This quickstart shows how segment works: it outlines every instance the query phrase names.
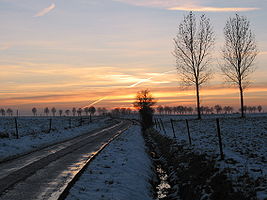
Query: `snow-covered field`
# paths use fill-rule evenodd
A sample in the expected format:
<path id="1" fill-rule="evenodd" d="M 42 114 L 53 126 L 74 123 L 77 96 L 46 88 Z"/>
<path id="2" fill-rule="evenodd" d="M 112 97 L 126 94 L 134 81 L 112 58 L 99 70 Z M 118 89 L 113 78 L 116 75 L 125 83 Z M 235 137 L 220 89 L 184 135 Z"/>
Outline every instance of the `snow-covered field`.
<path id="1" fill-rule="evenodd" d="M 218 164 L 223 169 L 229 169 L 230 173 L 229 174 L 230 178 L 235 179 L 245 174 L 247 174 L 255 180 L 258 184 L 252 186 L 257 192 L 259 199 L 267 198 L 267 115 L 260 115 L 250 116 L 244 119 L 229 115 L 229 117 L 221 116 L 213 116 L 211 115 L 201 120 L 194 120 L 189 118 L 189 128 L 192 140 L 192 149 L 197 152 L 206 154 L 218 160 Z M 156 116 L 156 118 L 162 118 L 166 131 L 166 135 L 173 138 L 173 132 L 170 121 L 171 118 L 175 120 L 174 125 L 175 133 L 177 138 L 177 142 L 188 145 L 188 134 L 185 120 L 186 116 L 178 117 L 180 116 Z M 223 151 L 225 155 L 225 160 L 220 162 L 219 146 L 216 123 L 215 117 L 220 117 L 220 123 Z M 163 130 L 158 129 L 161 133 L 165 134 Z"/>
<path id="2" fill-rule="evenodd" d="M 145 151 L 145 146 L 139 126 L 133 126 L 117 138 L 98 155 L 95 160 L 92 161 L 84 173 L 70 191 L 70 193 L 66 199 L 71 200 L 86 200 L 90 199 L 105 200 L 146 200 L 153 199 L 151 196 L 151 188 L 149 181 L 152 178 L 151 161 Z"/>
<path id="3" fill-rule="evenodd" d="M 81 126 L 77 126 L 80 122 L 80 118 L 72 118 L 72 128 L 68 128 L 69 122 L 67 118 L 61 118 L 57 117 L 52 119 L 52 130 L 49 134 L 47 131 L 42 131 L 49 129 L 49 122 L 49 118 L 37 117 L 22 117 L 18 119 L 19 127 L 19 133 L 20 137 L 17 139 L 11 135 L 9 138 L 0 138 L 0 162 L 8 158 L 30 152 L 40 148 L 60 142 L 88 132 L 89 131 L 106 126 L 114 122 L 107 118 L 95 118 L 92 123 L 85 123 Z M 5 130 L 10 133 L 11 129 L 8 125 L 13 122 L 14 118 L 0 118 L 1 127 L 1 131 Z"/>
<path id="4" fill-rule="evenodd" d="M 17 120 L 18 134 L 19 136 L 32 135 L 43 133 L 47 133 L 49 131 L 50 127 L 50 118 L 51 120 L 51 131 L 60 131 L 64 129 L 66 129 L 70 127 L 76 127 L 81 125 L 89 124 L 91 119 L 87 116 L 79 117 L 45 117 L 26 117 L 22 116 L 24 117 L 18 117 Z M 15 119 L 14 117 L 0 117 L 0 137 L 8 136 L 9 137 L 14 137 L 16 136 L 16 132 Z M 93 119 L 95 121 L 100 119 L 104 117 L 95 116 Z"/>

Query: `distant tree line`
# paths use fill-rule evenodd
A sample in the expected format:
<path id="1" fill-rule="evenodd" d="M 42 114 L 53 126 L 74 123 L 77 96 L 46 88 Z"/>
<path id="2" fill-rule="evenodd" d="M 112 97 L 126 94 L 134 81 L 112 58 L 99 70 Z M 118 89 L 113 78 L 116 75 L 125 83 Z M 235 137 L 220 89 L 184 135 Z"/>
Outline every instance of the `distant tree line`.
<path id="1" fill-rule="evenodd" d="M 62 115 L 69 116 L 82 116 L 83 114 L 87 116 L 90 115 L 94 115 L 96 112 L 96 108 L 93 106 L 89 107 L 81 108 L 76 108 L 74 107 L 71 109 L 62 110 L 62 109 L 57 110 L 55 107 L 52 107 L 51 110 L 48 107 L 44 108 L 43 112 L 45 116 L 49 116 L 50 112 L 51 112 L 52 116 L 56 116 L 58 112 L 58 116 L 64 116 Z M 35 108 L 32 108 L 32 112 L 34 116 L 37 116 L 37 108 L 33 107 Z M 104 108 L 98 108 L 98 110 L 99 114 L 103 114 L 103 111 L 107 109 Z"/>
<path id="2" fill-rule="evenodd" d="M 115 108 L 110 111 L 111 114 L 116 116 L 117 115 L 126 115 L 135 114 L 136 112 L 129 108 Z"/>
<path id="3" fill-rule="evenodd" d="M 58 110 L 54 107 L 53 107 L 50 109 L 47 107 L 38 111 L 39 110 L 35 107 L 33 107 L 31 111 L 32 111 L 33 116 L 43 115 L 48 116 L 51 114 L 53 116 L 57 116 L 55 115 L 61 116 L 65 115 L 66 116 L 71 116 L 69 115 L 76 116 L 82 116 L 83 114 L 87 116 L 88 115 L 94 115 L 96 112 L 97 111 L 99 115 L 102 115 L 107 113 L 107 109 L 103 107 L 104 108 L 96 108 L 92 106 L 90 107 L 80 108 L 76 109 L 74 106 L 71 110 L 69 109 L 64 110 L 62 109 L 58 109 Z M 0 110 L 0 114 L 3 116 L 13 116 L 13 110 L 10 108 L 6 109 L 1 108 Z"/>
<path id="4" fill-rule="evenodd" d="M 129 108 L 119 108 L 119 107 L 109 110 L 104 107 L 100 107 L 96 108 L 93 106 L 89 107 L 81 108 L 75 108 L 63 110 L 62 108 L 57 110 L 54 106 L 50 109 L 46 107 L 38 113 L 38 109 L 35 107 L 32 108 L 32 112 L 33 116 L 43 115 L 48 116 L 52 115 L 53 116 L 85 116 L 94 115 L 97 111 L 98 115 L 104 115 L 111 114 L 117 116 L 122 115 L 126 115 L 135 114 L 138 112 Z M 194 112 L 198 112 L 197 108 L 194 108 L 190 106 L 161 106 L 161 105 L 154 108 L 157 113 L 162 114 L 193 114 Z M 201 106 L 200 109 L 201 114 L 213 114 L 211 113 L 222 114 L 224 113 L 229 114 L 235 111 L 233 107 L 227 106 L 216 105 L 212 107 L 206 106 Z M 254 113 L 258 112 L 259 113 L 263 112 L 263 108 L 260 104 L 259 106 L 244 106 L 244 113 Z M 13 116 L 14 112 L 11 108 L 5 109 L 0 107 L 0 116 Z M 241 112 L 240 108 L 238 111 Z"/>
<path id="5" fill-rule="evenodd" d="M 188 114 L 193 114 L 195 110 L 197 112 L 198 112 L 198 108 L 189 107 L 185 106 L 161 106 L 161 105 L 157 107 L 156 108 L 157 113 L 162 114 L 181 114 L 179 115 Z M 200 109 L 199 108 L 201 114 L 215 114 L 213 113 L 220 114 L 230 114 L 234 112 L 235 111 L 233 107 L 231 106 L 223 106 L 216 104 L 218 105 L 212 106 L 214 107 L 205 106 L 201 106 Z M 259 112 L 257 113 L 261 113 L 263 109 L 261 105 L 257 106 L 244 106 L 244 112 L 254 113 Z M 241 111 L 240 108 L 239 111 Z"/>
<path id="6" fill-rule="evenodd" d="M 2 108 L 1 107 L 0 112 L 2 116 L 8 115 L 6 116 L 13 116 L 13 110 L 10 108 L 6 109 L 6 110 Z"/>

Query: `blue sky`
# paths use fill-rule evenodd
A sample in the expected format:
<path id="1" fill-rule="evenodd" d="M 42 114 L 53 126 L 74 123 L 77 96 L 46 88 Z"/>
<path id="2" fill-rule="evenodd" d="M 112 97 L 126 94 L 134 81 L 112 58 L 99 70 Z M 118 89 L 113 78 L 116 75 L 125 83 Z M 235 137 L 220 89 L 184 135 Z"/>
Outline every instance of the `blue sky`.
<path id="1" fill-rule="evenodd" d="M 174 104 L 176 102 L 194 105 L 194 95 L 180 95 L 185 92 L 178 89 L 179 76 L 174 72 L 160 76 L 162 72 L 175 70 L 175 61 L 171 53 L 173 49 L 172 41 L 177 31 L 177 27 L 183 16 L 190 10 L 195 10 L 196 15 L 204 13 L 211 18 L 216 36 L 216 45 L 214 51 L 213 69 L 217 72 L 217 64 L 220 60 L 220 50 L 223 45 L 223 28 L 227 19 L 238 11 L 239 14 L 247 16 L 256 35 L 260 52 L 261 52 L 257 59 L 257 70 L 252 77 L 253 84 L 248 92 L 248 104 L 259 103 L 264 104 L 263 99 L 267 97 L 266 64 L 267 47 L 266 36 L 267 26 L 264 21 L 267 17 L 267 1 L 263 0 L 216 0 L 186 1 L 174 0 L 58 0 L 0 0 L 0 66 L 1 70 L 0 81 L 0 98 L 2 107 L 16 107 L 20 109 L 27 109 L 33 106 L 57 105 L 63 107 L 76 106 L 83 106 L 107 95 L 112 96 L 103 101 L 101 105 L 120 106 L 129 106 L 137 89 L 150 88 L 163 103 Z M 218 72 L 206 88 L 209 89 L 222 87 L 223 79 Z M 204 91 L 203 103 L 211 104 L 222 99 L 219 94 L 210 95 Z M 238 91 L 231 90 L 230 97 L 220 102 L 234 105 L 238 105 Z M 155 77 L 137 86 L 137 88 L 123 89 L 128 86 L 151 76 Z M 178 101 L 178 99 L 187 99 L 191 101 Z"/>

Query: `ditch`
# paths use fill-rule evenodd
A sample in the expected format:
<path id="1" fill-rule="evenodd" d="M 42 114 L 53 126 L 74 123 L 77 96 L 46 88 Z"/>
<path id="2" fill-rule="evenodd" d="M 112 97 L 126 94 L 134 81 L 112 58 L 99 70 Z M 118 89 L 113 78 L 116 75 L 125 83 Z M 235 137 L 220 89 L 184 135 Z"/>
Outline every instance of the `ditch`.
<path id="1" fill-rule="evenodd" d="M 151 183 L 153 188 L 154 198 L 160 200 L 172 200 L 176 199 L 183 200 L 229 200 L 256 200 L 256 192 L 252 189 L 248 191 L 245 187 L 236 189 L 231 179 L 227 175 L 227 171 L 218 168 L 214 159 L 209 157 L 205 154 L 198 154 L 192 151 L 193 150 L 182 145 L 178 145 L 175 140 L 171 139 L 160 134 L 155 129 L 149 129 L 144 134 L 145 141 L 154 164 L 154 170 L 156 178 Z"/>

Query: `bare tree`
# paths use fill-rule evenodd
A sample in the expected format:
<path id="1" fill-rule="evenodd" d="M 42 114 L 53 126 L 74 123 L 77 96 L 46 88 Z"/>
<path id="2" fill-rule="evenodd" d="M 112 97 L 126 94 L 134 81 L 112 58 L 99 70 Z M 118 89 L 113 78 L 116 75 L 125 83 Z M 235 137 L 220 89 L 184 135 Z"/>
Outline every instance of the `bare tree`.
<path id="1" fill-rule="evenodd" d="M 10 108 L 8 108 L 6 112 L 9 116 L 13 116 L 13 110 Z"/>
<path id="2" fill-rule="evenodd" d="M 174 40 L 175 48 L 173 55 L 175 56 L 176 60 L 176 65 L 178 72 L 181 76 L 182 83 L 188 86 L 194 86 L 196 90 L 197 106 L 197 111 L 199 120 L 201 118 L 200 105 L 200 87 L 205 83 L 211 78 L 211 69 L 209 68 L 209 64 L 211 60 L 211 50 L 214 44 L 215 38 L 212 26 L 211 27 L 210 19 L 205 16 L 206 15 L 201 15 L 198 24 L 196 17 L 191 11 L 183 20 L 180 24 L 178 30 L 178 34 Z"/>
<path id="3" fill-rule="evenodd" d="M 191 115 L 193 112 L 193 108 L 192 107 L 188 107 L 187 109 L 187 113 L 188 111 Z"/>
<path id="4" fill-rule="evenodd" d="M 66 111 L 65 109 L 65 113 L 68 117 L 70 114 L 70 110 L 68 108 Z"/>
<path id="5" fill-rule="evenodd" d="M 99 107 L 98 106 L 97 111 L 99 115 L 103 115 L 107 114 L 107 109 L 104 107 Z"/>
<path id="6" fill-rule="evenodd" d="M 49 113 L 49 108 L 47 106 L 44 110 L 44 112 L 46 115 L 47 117 Z"/>
<path id="7" fill-rule="evenodd" d="M 156 109 L 157 109 L 157 112 L 161 115 L 163 113 L 164 109 L 160 104 Z"/>
<path id="8" fill-rule="evenodd" d="M 229 106 L 225 106 L 224 105 L 223 110 L 225 113 L 226 114 L 232 113 L 234 109 L 232 108 L 234 107 Z"/>
<path id="9" fill-rule="evenodd" d="M 74 106 L 72 109 L 73 116 L 77 115 L 76 114 L 76 108 Z"/>
<path id="10" fill-rule="evenodd" d="M 93 116 L 96 111 L 96 108 L 93 106 L 91 106 L 91 108 L 90 106 L 88 110 L 90 114 L 90 122 L 92 122 L 92 114 Z"/>
<path id="11" fill-rule="evenodd" d="M 214 108 L 215 109 L 217 114 L 221 113 L 222 109 L 223 110 L 222 106 L 218 105 L 215 105 Z"/>
<path id="12" fill-rule="evenodd" d="M 96 108 L 94 106 L 90 106 L 92 107 L 89 107 L 89 111 L 90 115 L 94 115 L 95 111 L 96 113 Z"/>
<path id="13" fill-rule="evenodd" d="M 56 113 L 56 111 L 57 111 L 55 107 L 54 106 L 51 110 L 51 111 L 53 115 L 54 117 Z"/>
<path id="14" fill-rule="evenodd" d="M 61 108 L 59 111 L 59 116 L 61 117 L 63 113 L 63 110 Z"/>
<path id="15" fill-rule="evenodd" d="M 32 108 L 32 112 L 35 117 L 37 114 L 37 110 L 34 106 L 34 108 Z"/>
<path id="16" fill-rule="evenodd" d="M 244 117 L 244 105 L 243 94 L 244 90 L 248 87 L 249 83 L 249 77 L 255 69 L 254 62 L 256 57 L 258 53 L 257 47 L 255 39 L 255 36 L 250 27 L 250 23 L 246 17 L 237 15 L 236 13 L 235 17 L 230 17 L 226 23 L 224 30 L 225 44 L 222 51 L 224 63 L 221 67 L 221 69 L 226 78 L 227 82 L 231 83 L 238 86 L 240 93 L 241 117 Z"/>
<path id="17" fill-rule="evenodd" d="M 248 106 L 247 109 L 249 112 L 250 113 L 252 113 L 253 109 L 253 107 L 252 106 Z"/>
<path id="18" fill-rule="evenodd" d="M 78 116 L 81 116 L 83 111 L 82 107 L 81 109 L 80 107 L 77 111 Z"/>
<path id="19" fill-rule="evenodd" d="M 259 113 L 262 111 L 262 106 L 260 104 L 257 108 Z"/>
<path id="20" fill-rule="evenodd" d="M 4 116 L 5 116 L 5 112 L 6 114 L 5 109 L 1 108 L 0 111 L 1 115 Z"/>
<path id="21" fill-rule="evenodd" d="M 89 109 L 90 108 L 86 107 L 85 106 L 84 111 L 86 115 L 87 116 L 88 116 L 89 110 Z"/>

